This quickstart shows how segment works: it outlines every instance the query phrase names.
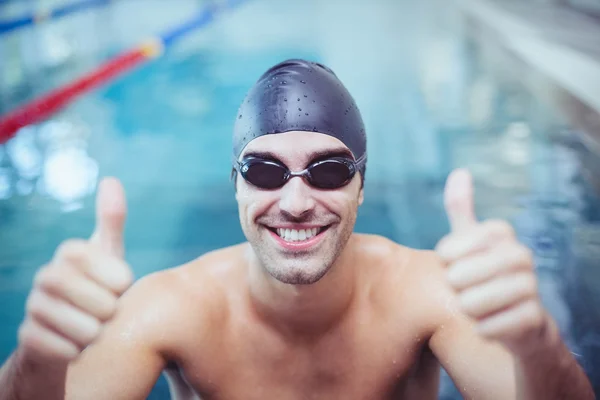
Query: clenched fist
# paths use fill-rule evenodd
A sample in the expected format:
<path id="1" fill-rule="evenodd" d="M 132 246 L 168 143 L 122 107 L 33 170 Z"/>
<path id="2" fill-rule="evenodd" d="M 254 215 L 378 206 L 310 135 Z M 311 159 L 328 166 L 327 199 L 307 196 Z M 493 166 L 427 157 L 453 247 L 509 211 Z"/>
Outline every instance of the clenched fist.
<path id="1" fill-rule="evenodd" d="M 60 245 L 51 261 L 36 274 L 31 292 L 26 302 L 26 317 L 19 330 L 19 346 L 31 356 L 60 361 L 71 361 L 100 334 L 103 323 L 111 319 L 116 310 L 117 300 L 132 283 L 133 277 L 131 270 L 124 260 L 123 231 L 126 212 L 126 203 L 123 188 L 116 179 L 108 178 L 101 182 L 97 195 L 96 208 L 96 226 L 90 240 L 68 240 Z"/>
<path id="2" fill-rule="evenodd" d="M 459 303 L 463 312 L 474 320 L 480 334 L 487 338 L 502 343 L 516 356 L 524 356 L 535 347 L 536 343 L 548 326 L 550 318 L 542 306 L 539 296 L 531 251 L 518 241 L 512 228 L 507 222 L 498 220 L 478 222 L 475 216 L 474 207 L 472 178 L 466 170 L 455 170 L 448 179 L 445 194 L 445 205 L 451 228 L 450 234 L 443 238 L 436 247 L 436 252 L 446 264 L 448 281 L 458 295 Z"/>

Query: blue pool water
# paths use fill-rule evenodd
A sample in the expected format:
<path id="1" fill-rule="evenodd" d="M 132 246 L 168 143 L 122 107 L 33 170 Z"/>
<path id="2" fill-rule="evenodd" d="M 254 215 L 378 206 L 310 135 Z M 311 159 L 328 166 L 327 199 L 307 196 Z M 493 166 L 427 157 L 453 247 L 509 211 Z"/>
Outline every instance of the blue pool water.
<path id="1" fill-rule="evenodd" d="M 451 13 L 443 18 L 427 6 L 389 0 L 351 4 L 340 0 L 292 2 L 253 0 L 228 14 L 169 49 L 167 54 L 83 98 L 47 123 L 25 130 L 0 150 L 0 356 L 4 361 L 16 345 L 16 332 L 23 316 L 23 307 L 35 270 L 50 258 L 58 243 L 70 237 L 88 237 L 94 222 L 93 189 L 98 177 L 112 175 L 119 177 L 126 188 L 129 205 L 126 235 L 127 258 L 138 277 L 188 261 L 210 250 L 244 241 L 229 176 L 231 130 L 238 106 L 250 86 L 266 68 L 286 58 L 308 58 L 329 65 L 346 84 L 361 108 L 369 135 L 365 203 L 360 209 L 355 231 L 382 234 L 408 246 L 431 248 L 448 230 L 442 203 L 442 191 L 446 176 L 455 167 L 469 166 L 475 177 L 477 210 L 480 218 L 508 218 L 535 253 L 543 300 L 560 324 L 568 343 L 599 386 L 600 374 L 592 366 L 600 360 L 599 270 L 596 265 L 600 209 L 590 176 L 597 158 L 584 148 L 567 117 L 531 94 L 515 77 L 521 72 L 507 62 L 510 73 L 495 68 L 502 55 L 481 47 L 467 35 Z M 84 72 L 116 52 L 186 18 L 203 4 L 198 1 L 178 1 L 167 9 L 157 1 L 122 1 L 104 10 L 96 11 L 59 23 L 54 31 L 47 27 L 0 38 L 0 52 L 19 59 L 0 66 L 3 77 L 2 112 Z M 49 42 L 63 46 L 74 54 L 31 54 L 30 47 Z M 7 85 L 8 68 L 27 69 L 17 85 Z M 169 398 L 166 383 L 161 378 L 150 398 Z M 444 376 L 442 398 L 457 398 L 452 386 Z"/>

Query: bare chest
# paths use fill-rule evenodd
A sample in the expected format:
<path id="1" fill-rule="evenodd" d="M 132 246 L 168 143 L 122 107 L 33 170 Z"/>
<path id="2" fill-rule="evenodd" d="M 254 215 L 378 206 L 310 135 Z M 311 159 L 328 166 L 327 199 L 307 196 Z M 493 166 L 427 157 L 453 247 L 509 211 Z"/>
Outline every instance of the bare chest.
<path id="1" fill-rule="evenodd" d="M 376 327 L 363 324 L 352 325 L 333 331 L 314 341 L 298 342 L 291 343 L 273 332 L 256 325 L 241 326 L 215 338 L 213 343 L 203 345 L 201 349 L 189 344 L 177 363 L 178 368 L 167 373 L 174 393 L 173 398 L 180 400 L 197 398 L 206 399 L 330 399 L 334 398 L 357 399 L 436 399 L 439 369 L 436 362 L 425 349 L 425 339 L 414 330 L 407 329 L 400 333 L 397 328 L 381 322 Z"/>

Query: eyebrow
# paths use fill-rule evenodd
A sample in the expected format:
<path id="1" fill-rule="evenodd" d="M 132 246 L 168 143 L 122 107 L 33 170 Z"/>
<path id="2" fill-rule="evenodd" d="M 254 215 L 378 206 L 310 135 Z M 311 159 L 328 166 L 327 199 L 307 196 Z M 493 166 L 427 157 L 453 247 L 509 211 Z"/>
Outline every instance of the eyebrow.
<path id="1" fill-rule="evenodd" d="M 309 153 L 310 159 L 308 163 L 309 164 L 326 159 L 330 158 L 339 157 L 346 157 L 354 159 L 352 154 L 347 148 L 343 148 L 339 148 L 327 149 Z M 253 157 L 265 159 L 281 163 L 283 163 L 280 159 L 275 153 L 267 151 L 250 151 L 244 154 L 243 158 L 249 157 Z"/>

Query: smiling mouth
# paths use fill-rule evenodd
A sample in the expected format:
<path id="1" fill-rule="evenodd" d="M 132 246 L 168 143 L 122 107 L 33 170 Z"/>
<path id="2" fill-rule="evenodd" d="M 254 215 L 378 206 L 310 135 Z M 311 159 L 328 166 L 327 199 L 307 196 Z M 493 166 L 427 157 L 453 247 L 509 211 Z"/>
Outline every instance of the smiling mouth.
<path id="1" fill-rule="evenodd" d="M 321 227 L 317 227 L 305 229 L 299 229 L 277 228 L 268 227 L 266 228 L 277 235 L 283 240 L 290 243 L 307 241 L 322 233 L 328 229 L 332 225 L 328 225 Z"/>

